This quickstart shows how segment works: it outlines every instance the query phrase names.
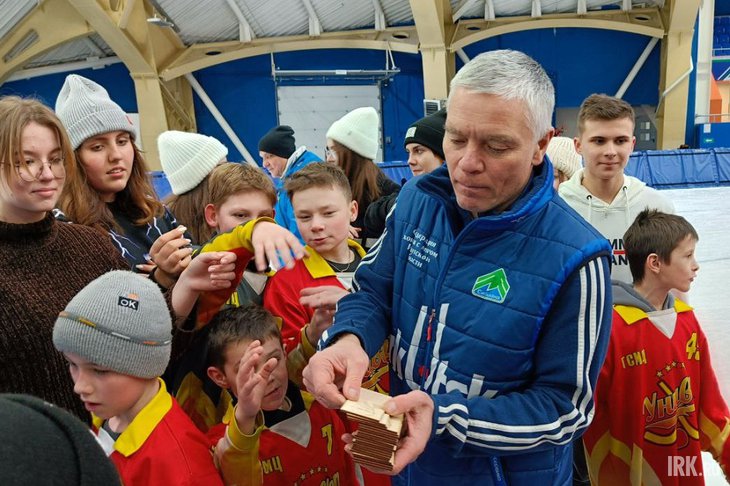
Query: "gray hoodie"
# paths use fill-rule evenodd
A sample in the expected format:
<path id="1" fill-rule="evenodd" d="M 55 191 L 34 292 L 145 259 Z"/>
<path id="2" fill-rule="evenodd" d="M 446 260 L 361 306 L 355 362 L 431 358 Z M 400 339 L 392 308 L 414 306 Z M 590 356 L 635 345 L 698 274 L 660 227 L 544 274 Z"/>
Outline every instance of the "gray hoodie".
<path id="1" fill-rule="evenodd" d="M 658 311 L 649 302 L 634 289 L 632 285 L 616 280 L 612 280 L 613 305 L 621 305 L 635 307 L 647 313 Z M 673 294 L 669 293 L 661 310 L 665 310 L 674 306 L 674 299 Z"/>
<path id="2" fill-rule="evenodd" d="M 649 321 L 671 340 L 676 327 L 677 317 L 677 313 L 674 307 L 675 303 L 674 297 L 670 292 L 666 298 L 661 309 L 656 309 L 630 285 L 613 279 L 612 284 L 613 304 L 633 307 L 644 311 Z"/>
<path id="3" fill-rule="evenodd" d="M 674 205 L 656 190 L 647 186 L 644 182 L 632 176 L 624 175 L 624 183 L 621 190 L 610 204 L 605 202 L 594 196 L 582 185 L 584 169 L 581 169 L 559 187 L 559 194 L 568 204 L 605 237 L 609 240 L 613 250 L 612 267 L 612 279 L 629 283 L 633 282 L 623 245 L 623 235 L 639 213 L 646 208 L 655 209 L 668 213 L 675 213 Z"/>

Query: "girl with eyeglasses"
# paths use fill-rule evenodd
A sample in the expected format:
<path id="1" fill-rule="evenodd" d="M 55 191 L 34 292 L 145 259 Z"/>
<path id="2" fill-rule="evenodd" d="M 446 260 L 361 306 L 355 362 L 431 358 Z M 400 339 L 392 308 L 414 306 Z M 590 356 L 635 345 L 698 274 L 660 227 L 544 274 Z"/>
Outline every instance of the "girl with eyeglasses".
<path id="1" fill-rule="evenodd" d="M 72 145 L 60 120 L 49 108 L 35 100 L 9 96 L 0 99 L 0 393 L 21 393 L 34 395 L 68 410 L 87 422 L 91 417 L 75 394 L 66 362 L 53 346 L 52 337 L 54 324 L 59 314 L 79 291 L 96 278 L 112 270 L 128 270 L 129 266 L 112 243 L 109 234 L 83 225 L 59 222 L 52 214 L 66 181 L 69 163 L 74 157 Z M 210 252 L 200 256 L 183 273 L 176 286 L 165 294 L 173 317 L 181 320 L 191 311 L 201 292 L 227 288 L 234 275 L 233 255 L 221 252 Z M 281 247 L 279 240 L 292 236 L 272 224 L 273 229 L 259 238 L 272 240 L 274 247 Z M 253 245 L 263 244 L 254 239 Z"/>
<path id="2" fill-rule="evenodd" d="M 62 124 L 53 112 L 38 101 L 10 96 L 0 99 L 0 371 L 0 392 L 24 393 L 37 396 L 64 408 L 87 420 L 88 414 L 74 393 L 66 362 L 52 345 L 52 329 L 58 314 L 76 293 L 97 277 L 110 270 L 129 268 L 107 237 L 85 226 L 57 222 L 51 213 L 63 189 L 66 176 L 66 163 L 73 158 L 73 150 Z"/>
<path id="3" fill-rule="evenodd" d="M 74 223 L 89 226 L 101 232 L 108 232 L 132 270 L 148 273 L 151 278 L 164 288 L 170 287 L 190 261 L 192 250 L 186 228 L 178 225 L 173 215 L 157 198 L 148 177 L 146 163 L 135 143 L 135 129 L 130 119 L 120 106 L 111 100 L 106 90 L 94 81 L 72 74 L 67 77 L 56 101 L 56 112 L 68 132 L 74 153 L 67 162 L 67 186 L 60 199 L 61 215 Z"/>

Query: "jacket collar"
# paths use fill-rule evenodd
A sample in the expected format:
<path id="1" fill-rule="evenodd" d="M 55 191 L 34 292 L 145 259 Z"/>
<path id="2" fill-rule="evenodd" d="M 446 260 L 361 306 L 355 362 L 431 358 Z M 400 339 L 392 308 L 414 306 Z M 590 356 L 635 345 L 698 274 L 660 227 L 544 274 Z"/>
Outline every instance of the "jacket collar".
<path id="1" fill-rule="evenodd" d="M 307 150 L 306 146 L 302 145 L 296 149 L 294 153 L 288 158 L 283 174 L 282 179 L 290 175 L 289 172 L 299 159 Z"/>
<path id="2" fill-rule="evenodd" d="M 167 391 L 164 381 L 158 377 L 160 387 L 157 393 L 147 405 L 142 409 L 114 443 L 114 449 L 125 457 L 128 457 L 136 452 L 141 448 L 157 426 L 162 420 L 172 407 L 172 397 Z M 104 420 L 92 414 L 92 421 L 95 428 L 101 429 Z"/>
<path id="3" fill-rule="evenodd" d="M 481 215 L 476 219 L 479 225 L 491 230 L 508 227 L 539 211 L 550 202 L 555 195 L 553 184 L 553 165 L 546 156 L 543 163 L 533 168 L 532 174 L 527 184 L 520 195 L 511 207 L 501 213 Z M 469 213 L 458 206 L 453 188 L 449 176 L 447 163 L 429 174 L 417 179 L 416 183 L 419 188 L 442 199 L 459 215 L 459 219 L 466 223 L 473 219 Z"/>
<path id="4" fill-rule="evenodd" d="M 336 276 L 335 272 L 323 257 L 310 247 L 306 246 L 308 256 L 303 259 L 304 264 L 311 277 L 316 279 L 331 276 Z M 360 257 L 364 257 L 365 253 L 364 249 L 355 240 L 347 239 L 348 247 L 355 250 Z"/>
<path id="5" fill-rule="evenodd" d="M 644 319 L 650 318 L 645 310 L 632 306 L 614 305 L 614 309 L 628 325 L 632 325 Z M 684 312 L 691 311 L 692 307 L 678 299 L 674 299 L 674 309 L 677 314 Z"/>

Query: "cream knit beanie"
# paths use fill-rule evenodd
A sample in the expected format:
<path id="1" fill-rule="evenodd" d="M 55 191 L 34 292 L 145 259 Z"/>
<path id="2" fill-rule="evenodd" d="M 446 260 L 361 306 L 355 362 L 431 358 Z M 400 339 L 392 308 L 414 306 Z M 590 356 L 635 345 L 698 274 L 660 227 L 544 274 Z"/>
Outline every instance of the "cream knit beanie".
<path id="1" fill-rule="evenodd" d="M 376 110 L 371 107 L 360 107 L 348 113 L 338 120 L 333 123 L 327 132 L 326 137 L 335 141 L 355 152 L 361 156 L 371 160 L 376 159 L 379 143 L 379 118 Z"/>
<path id="2" fill-rule="evenodd" d="M 159 135 L 157 142 L 162 168 L 166 175 L 174 194 L 179 195 L 194 189 L 213 169 L 217 164 L 226 158 L 229 150 L 223 144 L 213 137 L 192 133 L 177 131 L 167 131 Z"/>
<path id="3" fill-rule="evenodd" d="M 67 76 L 56 101 L 55 112 L 68 132 L 70 140 L 75 150 L 86 140 L 97 135 L 117 131 L 126 131 L 130 133 L 133 139 L 137 138 L 135 128 L 131 120 L 118 104 L 111 100 L 106 90 L 100 84 L 78 75 L 72 74 Z"/>
<path id="4" fill-rule="evenodd" d="M 551 139 L 547 149 L 547 155 L 555 168 L 566 174 L 567 178 L 571 178 L 573 174 L 582 168 L 582 160 L 581 155 L 576 152 L 573 139 L 568 137 L 557 136 Z"/>

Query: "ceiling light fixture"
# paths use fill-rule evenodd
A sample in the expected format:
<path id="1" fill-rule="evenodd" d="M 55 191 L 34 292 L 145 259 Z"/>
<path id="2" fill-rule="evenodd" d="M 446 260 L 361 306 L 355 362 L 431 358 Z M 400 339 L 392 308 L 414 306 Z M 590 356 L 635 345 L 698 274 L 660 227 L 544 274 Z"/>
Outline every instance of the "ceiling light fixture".
<path id="1" fill-rule="evenodd" d="M 158 16 L 155 12 L 154 16 L 147 19 L 147 22 L 154 25 L 165 28 L 173 28 L 174 24 L 170 21 L 163 17 Z"/>

